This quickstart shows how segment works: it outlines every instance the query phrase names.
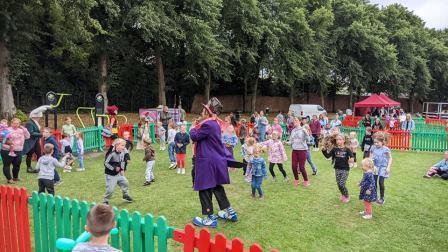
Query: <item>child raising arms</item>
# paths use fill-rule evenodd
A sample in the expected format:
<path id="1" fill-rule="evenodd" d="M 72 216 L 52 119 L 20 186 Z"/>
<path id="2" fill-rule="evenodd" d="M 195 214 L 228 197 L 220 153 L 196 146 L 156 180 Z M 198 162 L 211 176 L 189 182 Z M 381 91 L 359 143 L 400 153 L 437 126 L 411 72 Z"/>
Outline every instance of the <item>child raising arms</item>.
<path id="1" fill-rule="evenodd" d="M 262 147 L 268 147 L 268 151 L 269 169 L 270 173 L 272 176 L 274 181 L 276 180 L 276 176 L 274 170 L 274 166 L 277 165 L 284 178 L 285 181 L 287 181 L 287 176 L 285 171 L 283 168 L 283 163 L 287 161 L 287 156 L 283 144 L 279 139 L 280 135 L 278 131 L 273 131 L 271 135 L 272 139 L 271 139 L 259 144 Z"/>

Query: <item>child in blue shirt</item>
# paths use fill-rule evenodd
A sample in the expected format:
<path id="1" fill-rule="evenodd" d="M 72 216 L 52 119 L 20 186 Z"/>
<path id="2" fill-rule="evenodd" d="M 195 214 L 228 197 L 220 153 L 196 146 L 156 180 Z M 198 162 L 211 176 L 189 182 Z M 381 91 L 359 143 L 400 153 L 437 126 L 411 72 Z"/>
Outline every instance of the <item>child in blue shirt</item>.
<path id="1" fill-rule="evenodd" d="M 379 183 L 380 197 L 377 201 L 378 204 L 383 205 L 385 201 L 384 198 L 385 188 L 384 183 L 385 179 L 389 177 L 390 173 L 390 170 L 392 162 L 392 158 L 390 149 L 385 145 L 387 142 L 387 137 L 386 133 L 382 132 L 378 132 L 374 134 L 374 145 L 369 152 L 371 152 L 370 156 L 374 162 L 374 171 L 375 183 Z"/>
<path id="2" fill-rule="evenodd" d="M 431 167 L 430 168 L 424 176 L 424 178 L 431 178 L 436 175 L 440 176 L 443 179 L 448 180 L 448 151 L 445 151 L 444 154 L 444 159 L 439 162 Z"/>
<path id="3" fill-rule="evenodd" d="M 257 190 L 258 192 L 261 200 L 264 196 L 264 195 L 261 187 L 263 179 L 263 178 L 267 178 L 267 174 L 266 163 L 264 159 L 260 156 L 262 150 L 260 146 L 255 146 L 253 153 L 253 157 L 251 161 L 250 162 L 252 178 L 251 186 L 252 190 L 252 197 L 255 198 L 255 194 Z"/>

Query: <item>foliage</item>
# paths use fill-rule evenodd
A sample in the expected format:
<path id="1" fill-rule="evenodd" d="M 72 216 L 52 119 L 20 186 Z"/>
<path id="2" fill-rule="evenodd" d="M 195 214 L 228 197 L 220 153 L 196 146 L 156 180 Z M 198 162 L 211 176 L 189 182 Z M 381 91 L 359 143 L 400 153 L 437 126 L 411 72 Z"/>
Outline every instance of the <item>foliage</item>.
<path id="1" fill-rule="evenodd" d="M 15 117 L 21 120 L 21 122 L 26 122 L 28 120 L 28 116 L 21 110 L 17 110 L 16 115 L 15 113 Z"/>

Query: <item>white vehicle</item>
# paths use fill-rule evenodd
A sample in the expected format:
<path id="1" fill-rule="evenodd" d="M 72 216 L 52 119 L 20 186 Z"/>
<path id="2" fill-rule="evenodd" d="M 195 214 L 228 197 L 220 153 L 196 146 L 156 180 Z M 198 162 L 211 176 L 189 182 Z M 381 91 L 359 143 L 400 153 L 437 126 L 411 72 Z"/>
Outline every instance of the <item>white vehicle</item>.
<path id="1" fill-rule="evenodd" d="M 314 115 L 320 116 L 318 115 L 322 114 L 327 113 L 325 109 L 319 105 L 311 104 L 291 104 L 289 108 L 289 111 L 291 111 L 293 116 L 296 117 L 306 117 L 310 118 Z"/>

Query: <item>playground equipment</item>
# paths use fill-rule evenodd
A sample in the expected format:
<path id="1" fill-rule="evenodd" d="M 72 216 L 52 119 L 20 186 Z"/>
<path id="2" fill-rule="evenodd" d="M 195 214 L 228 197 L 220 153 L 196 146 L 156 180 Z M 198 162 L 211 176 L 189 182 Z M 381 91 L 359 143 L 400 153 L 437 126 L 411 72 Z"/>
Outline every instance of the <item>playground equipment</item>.
<path id="1" fill-rule="evenodd" d="M 54 129 L 57 129 L 57 112 L 56 108 L 59 107 L 64 96 L 69 96 L 72 94 L 60 93 L 56 93 L 52 91 L 49 91 L 46 95 L 46 105 L 41 106 L 34 110 L 39 110 L 39 109 L 43 112 L 45 112 L 45 127 L 48 127 L 49 116 L 49 112 L 53 112 L 54 122 Z"/>
<path id="2" fill-rule="evenodd" d="M 80 111 L 90 111 L 91 119 L 95 126 L 101 126 L 106 124 L 109 125 L 110 123 L 110 116 L 106 114 L 105 115 L 104 104 L 104 96 L 100 93 L 98 93 L 95 97 L 95 107 L 78 107 L 76 111 L 76 113 L 77 117 L 80 122 L 81 126 L 86 129 L 84 122 L 80 116 Z M 116 115 L 117 117 L 124 118 L 125 122 L 124 121 L 125 125 L 128 121 L 126 116 L 124 115 Z M 107 119 L 107 123 L 105 123 L 106 118 Z"/>
<path id="3" fill-rule="evenodd" d="M 448 103 L 438 102 L 424 102 L 423 105 L 423 116 L 427 118 L 446 119 L 448 118 Z"/>
<path id="4" fill-rule="evenodd" d="M 61 238 L 57 239 L 56 244 L 56 248 L 65 251 L 70 251 L 79 243 L 84 243 L 90 240 L 91 238 L 91 234 L 87 231 L 83 233 L 75 240 L 70 239 L 66 238 Z M 110 232 L 111 235 L 116 235 L 118 234 L 118 230 L 117 228 L 113 228 Z"/>

